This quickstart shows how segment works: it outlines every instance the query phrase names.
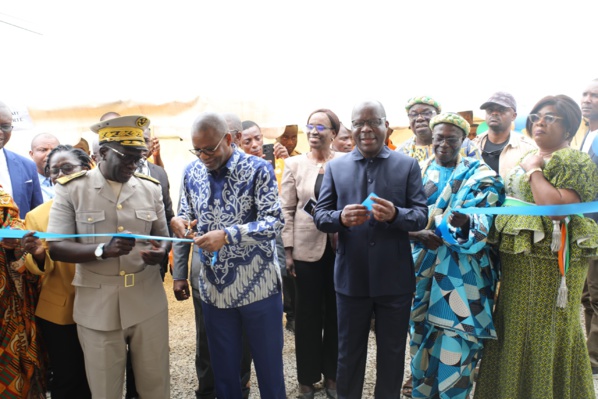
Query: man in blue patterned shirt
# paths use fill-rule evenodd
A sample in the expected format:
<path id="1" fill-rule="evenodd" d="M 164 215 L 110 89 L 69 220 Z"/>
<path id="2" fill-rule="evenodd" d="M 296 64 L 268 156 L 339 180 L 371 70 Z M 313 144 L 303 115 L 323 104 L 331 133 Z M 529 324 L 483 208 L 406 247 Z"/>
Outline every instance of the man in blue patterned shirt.
<path id="1" fill-rule="evenodd" d="M 197 229 L 194 239 L 197 260 L 201 263 L 199 277 L 199 289 L 215 381 L 216 397 L 221 398 L 241 398 L 240 372 L 242 331 L 245 330 L 252 354 L 262 398 L 286 398 L 282 361 L 283 346 L 281 280 L 274 239 L 281 233 L 283 222 L 274 170 L 265 160 L 236 151 L 225 119 L 220 114 L 204 113 L 195 120 L 192 129 L 193 152 L 199 160 L 188 165 L 184 173 L 180 212 L 171 224 L 174 233 L 180 237 L 185 237 L 189 227 Z"/>

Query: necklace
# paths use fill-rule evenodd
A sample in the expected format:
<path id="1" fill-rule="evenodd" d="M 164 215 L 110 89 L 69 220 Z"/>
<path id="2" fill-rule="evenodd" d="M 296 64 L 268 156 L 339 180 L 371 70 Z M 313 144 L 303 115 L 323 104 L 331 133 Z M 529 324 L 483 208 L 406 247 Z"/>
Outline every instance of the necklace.
<path id="1" fill-rule="evenodd" d="M 316 163 L 316 167 L 319 169 L 322 169 L 325 164 L 334 157 L 334 152 L 329 153 L 331 154 L 323 161 L 324 162 L 316 160 L 312 153 L 309 153 L 308 156 Z"/>

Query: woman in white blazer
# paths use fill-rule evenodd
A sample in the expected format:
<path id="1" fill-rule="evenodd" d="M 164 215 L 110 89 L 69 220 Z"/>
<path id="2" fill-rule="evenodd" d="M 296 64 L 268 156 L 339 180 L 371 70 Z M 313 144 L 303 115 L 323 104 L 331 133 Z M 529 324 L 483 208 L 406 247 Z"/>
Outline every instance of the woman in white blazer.
<path id="1" fill-rule="evenodd" d="M 333 278 L 335 256 L 333 237 L 316 229 L 311 213 L 318 196 L 327 162 L 344 154 L 331 151 L 331 143 L 338 132 L 340 124 L 338 117 L 329 109 L 318 109 L 310 114 L 305 130 L 310 148 L 310 152 L 286 159 L 281 186 L 281 195 L 285 224 L 282 235 L 285 248 L 287 272 L 295 278 L 296 287 L 295 336 L 298 381 L 301 398 L 306 399 L 313 398 L 315 393 L 314 384 L 324 379 L 324 385 L 327 397 L 336 399 L 336 373 L 338 353 L 338 338 L 336 308 L 336 299 Z"/>

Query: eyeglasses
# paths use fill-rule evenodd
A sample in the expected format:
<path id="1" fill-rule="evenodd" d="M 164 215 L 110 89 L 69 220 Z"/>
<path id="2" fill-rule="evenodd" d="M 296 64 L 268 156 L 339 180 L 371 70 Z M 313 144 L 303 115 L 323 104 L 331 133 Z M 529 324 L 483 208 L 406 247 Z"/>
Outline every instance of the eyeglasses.
<path id="1" fill-rule="evenodd" d="M 203 153 L 208 156 L 212 156 L 218 149 L 220 145 L 224 138 L 228 133 L 225 133 L 220 140 L 216 146 L 212 149 L 189 149 L 189 153 L 190 152 L 198 157 Z"/>
<path id="2" fill-rule="evenodd" d="M 408 118 L 413 121 L 418 119 L 420 116 L 424 119 L 430 120 L 437 113 L 431 110 L 427 110 L 419 113 L 413 112 L 409 112 L 408 114 Z"/>
<path id="3" fill-rule="evenodd" d="M 358 129 L 362 128 L 366 125 L 367 125 L 371 128 L 377 127 L 380 126 L 385 118 L 384 116 L 383 118 L 379 118 L 362 121 L 357 120 L 353 120 L 352 122 L 352 126 L 354 129 Z"/>
<path id="4" fill-rule="evenodd" d="M 558 120 L 564 118 L 549 114 L 542 115 L 538 114 L 529 114 L 528 119 L 533 123 L 537 123 L 541 121 L 539 120 L 544 120 L 545 123 L 549 125 L 554 123 Z"/>
<path id="5" fill-rule="evenodd" d="M 50 175 L 57 175 L 62 171 L 63 174 L 67 175 L 71 174 L 74 170 L 83 165 L 73 165 L 67 163 L 57 167 L 49 168 Z"/>
<path id="6" fill-rule="evenodd" d="M 305 125 L 308 134 L 310 132 L 315 128 L 320 133 L 328 129 L 332 129 L 330 128 L 320 124 L 312 125 L 314 124 L 309 124 Z"/>
<path id="7" fill-rule="evenodd" d="M 5 133 L 9 133 L 13 130 L 13 126 L 8 124 L 4 124 L 0 125 L 0 130 Z"/>
<path id="8" fill-rule="evenodd" d="M 138 166 L 140 165 L 143 160 L 143 156 L 137 156 L 125 154 L 109 146 L 107 146 L 107 148 L 114 152 L 120 159 L 123 163 L 128 164 L 132 164 Z"/>
<path id="9" fill-rule="evenodd" d="M 445 142 L 449 145 L 453 146 L 457 144 L 461 141 L 461 138 L 455 137 L 434 136 L 433 136 L 433 140 L 434 144 L 441 144 Z"/>

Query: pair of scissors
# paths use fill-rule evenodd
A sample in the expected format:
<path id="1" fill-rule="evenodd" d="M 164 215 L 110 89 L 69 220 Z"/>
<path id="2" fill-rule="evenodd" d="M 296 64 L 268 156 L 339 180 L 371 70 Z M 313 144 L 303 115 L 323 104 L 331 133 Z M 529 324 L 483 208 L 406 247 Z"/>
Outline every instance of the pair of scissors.
<path id="1" fill-rule="evenodd" d="M 191 221 L 189 215 L 185 215 L 185 221 L 187 224 L 187 229 L 185 229 L 184 234 L 185 237 L 191 233 L 192 229 L 191 230 L 190 225 Z"/>

